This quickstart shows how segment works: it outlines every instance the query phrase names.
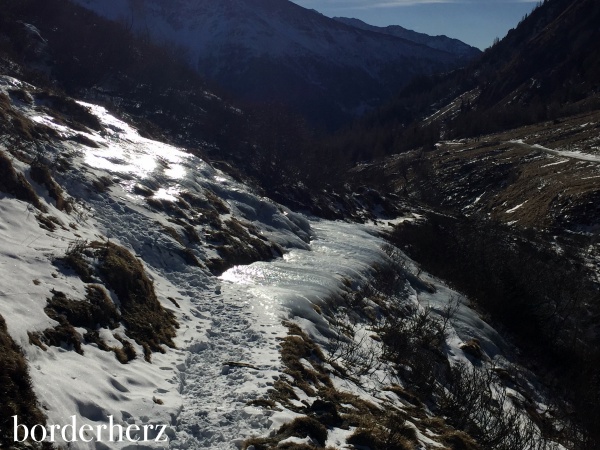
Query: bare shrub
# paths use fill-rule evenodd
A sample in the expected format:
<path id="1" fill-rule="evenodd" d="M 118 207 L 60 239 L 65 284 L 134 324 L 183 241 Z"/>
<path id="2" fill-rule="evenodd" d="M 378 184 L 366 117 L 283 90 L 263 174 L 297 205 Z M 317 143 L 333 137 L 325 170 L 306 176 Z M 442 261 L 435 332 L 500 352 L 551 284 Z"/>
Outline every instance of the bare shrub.
<path id="1" fill-rule="evenodd" d="M 558 445 L 544 437 L 539 429 L 526 412 L 519 409 L 510 401 L 506 389 L 495 382 L 495 375 L 493 371 L 485 368 L 476 368 L 463 363 L 459 363 L 451 368 L 447 376 L 445 384 L 437 388 L 438 406 L 449 422 L 457 428 L 468 432 L 484 448 L 492 450 L 516 450 L 525 449 L 544 450 L 557 449 Z"/>
<path id="2" fill-rule="evenodd" d="M 380 347 L 372 337 L 368 333 L 364 333 L 358 340 L 355 335 L 355 329 L 349 326 L 349 336 L 339 331 L 330 339 L 328 348 L 329 354 L 327 362 L 332 363 L 340 361 L 347 368 L 350 373 L 357 375 L 368 375 L 373 373 L 378 370 L 381 364 L 381 352 Z"/>

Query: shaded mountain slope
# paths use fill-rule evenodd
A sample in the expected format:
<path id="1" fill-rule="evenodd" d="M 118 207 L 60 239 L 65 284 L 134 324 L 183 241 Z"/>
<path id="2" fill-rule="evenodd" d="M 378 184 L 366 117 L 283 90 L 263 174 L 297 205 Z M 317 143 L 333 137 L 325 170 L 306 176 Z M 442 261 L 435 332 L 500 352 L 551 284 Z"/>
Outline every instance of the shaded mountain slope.
<path id="1" fill-rule="evenodd" d="M 463 58 L 466 60 L 474 58 L 480 55 L 481 51 L 457 39 L 447 37 L 446 35 L 433 36 L 413 31 L 397 25 L 381 27 L 370 25 L 358 19 L 341 17 L 333 18 L 338 21 L 357 28 L 394 36 L 433 48 L 451 53 Z"/>
<path id="2" fill-rule="evenodd" d="M 274 102 L 283 103 L 322 128 L 336 127 L 353 117 L 381 104 L 416 75 L 445 71 L 464 63 L 464 58 L 444 49 L 438 49 L 389 34 L 377 33 L 344 24 L 285 0 L 230 0 L 217 2 L 205 0 L 162 2 L 151 0 L 129 3 L 125 0 L 107 2 L 94 0 L 77 0 L 78 3 L 112 19 L 128 23 L 138 32 L 144 33 L 158 42 L 170 42 L 178 46 L 186 60 L 202 74 L 247 102 Z"/>

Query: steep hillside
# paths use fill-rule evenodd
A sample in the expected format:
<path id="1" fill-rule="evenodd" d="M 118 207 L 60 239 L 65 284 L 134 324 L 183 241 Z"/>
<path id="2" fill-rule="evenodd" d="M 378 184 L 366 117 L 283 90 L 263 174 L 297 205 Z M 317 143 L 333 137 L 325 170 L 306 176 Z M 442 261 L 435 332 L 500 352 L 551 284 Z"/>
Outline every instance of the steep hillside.
<path id="1" fill-rule="evenodd" d="M 399 152 L 422 146 L 429 148 L 439 139 L 457 139 L 476 136 L 600 109 L 599 76 L 600 56 L 597 44 L 599 37 L 597 24 L 600 19 L 600 12 L 597 2 L 586 0 L 567 2 L 559 0 L 548 0 L 536 8 L 500 41 L 485 51 L 482 57 L 465 68 L 444 76 L 425 77 L 415 80 L 395 99 L 338 139 L 347 150 L 363 159 L 369 159 L 369 150 L 377 156 Z"/>
<path id="2" fill-rule="evenodd" d="M 341 23 L 285 0 L 230 0 L 217 2 L 205 0 L 163 2 L 148 0 L 131 3 L 125 0 L 114 1 L 76 0 L 82 5 L 112 19 L 127 23 L 138 32 L 145 33 L 157 42 L 169 42 L 181 49 L 180 54 L 203 75 L 247 102 L 270 102 L 283 103 L 322 128 L 336 127 L 382 103 L 416 75 L 445 71 L 462 64 L 478 52 L 466 54 L 428 46 L 387 33 L 378 33 Z"/>
<path id="3" fill-rule="evenodd" d="M 163 139 L 181 146 L 198 155 L 206 155 L 238 179 L 242 178 L 281 201 L 336 217 L 357 209 L 353 199 L 346 201 L 343 211 L 330 200 L 319 198 L 316 185 L 333 178 L 338 169 L 334 164 L 322 164 L 324 159 L 313 142 L 313 133 L 303 121 L 278 107 L 268 106 L 241 109 L 215 92 L 197 73 L 179 61 L 171 51 L 135 36 L 126 27 L 103 18 L 66 0 L 6 0 L 0 20 L 0 67 L 9 75 L 27 79 L 56 93 L 61 92 L 93 102 L 100 102 L 128 117 L 138 125 L 145 136 Z"/>
<path id="4" fill-rule="evenodd" d="M 252 165 L 231 166 L 240 154 L 227 150 L 238 147 L 272 164 L 270 150 L 291 143 L 293 135 L 280 135 L 268 117 L 247 114 L 211 93 L 195 75 L 167 58 L 161 49 L 135 39 L 129 33 L 63 1 L 14 1 L 7 5 L 0 30 L 0 170 L 0 385 L 9 400 L 0 403 L 0 446 L 10 448 L 66 447 L 76 450 L 151 448 L 196 449 L 357 448 L 414 450 L 423 448 L 478 449 L 560 449 L 559 442 L 570 442 L 571 422 L 557 396 L 521 365 L 513 345 L 479 316 L 465 297 L 424 272 L 398 248 L 385 241 L 394 224 L 417 223 L 420 216 L 400 200 L 389 211 L 378 192 L 366 188 L 343 197 L 304 188 L 304 205 L 332 200 L 325 211 L 353 212 L 375 219 L 368 224 L 324 220 L 304 215 L 271 200 L 248 180 Z M 315 153 L 295 161 L 323 165 L 329 161 Z M 258 140 L 235 124 L 246 121 L 245 130 L 270 130 Z M 213 163 L 204 155 L 229 157 L 229 163 Z M 13 414 L 21 426 L 15 442 Z M 39 424 L 27 440 L 24 429 Z M 75 439 L 70 427 L 82 430 Z M 272 140 L 271 147 L 253 145 Z"/>
<path id="5" fill-rule="evenodd" d="M 594 449 L 600 443 L 596 425 L 600 412 L 595 400 L 600 392 L 598 367 L 590 362 L 598 358 L 598 320 L 600 309 L 598 281 L 600 165 L 599 142 L 600 111 L 598 33 L 600 10 L 597 2 L 586 0 L 547 0 L 472 65 L 451 75 L 417 80 L 398 99 L 347 132 L 330 139 L 327 144 L 349 151 L 360 163 L 348 172 L 348 182 L 393 194 L 422 206 L 426 217 L 423 226 L 399 226 L 393 241 L 430 271 L 447 280 L 487 312 L 491 322 L 511 332 L 533 366 L 548 374 L 547 382 L 568 393 L 583 438 L 574 448 Z"/>
<path id="6" fill-rule="evenodd" d="M 0 157 L 2 173 L 0 204 L 3 220 L 0 229 L 0 345 L 2 389 L 20 389 L 0 410 L 1 424 L 12 424 L 10 414 L 17 414 L 20 435 L 3 428 L 0 445 L 10 448 L 41 448 L 50 443 L 76 450 L 152 448 L 194 449 L 359 448 L 413 450 L 420 448 L 518 449 L 518 445 L 544 450 L 560 448 L 553 433 L 568 424 L 557 408 L 546 408 L 553 398 L 519 362 L 513 348 L 469 306 L 467 299 L 422 271 L 400 250 L 386 243 L 381 235 L 391 231 L 391 225 L 362 225 L 309 218 L 279 205 L 182 148 L 142 136 L 139 130 L 102 106 L 51 93 L 16 78 L 0 74 Z M 38 423 L 29 440 L 22 430 Z M 415 222 L 415 215 L 409 214 L 395 223 Z"/>
<path id="7" fill-rule="evenodd" d="M 317 145 L 306 126 L 275 108 L 249 111 L 217 97 L 197 75 L 162 48 L 72 3 L 59 0 L 6 0 L 0 22 L 0 385 L 0 446 L 12 449 L 66 447 L 74 450 L 141 449 L 299 450 L 327 448 L 385 450 L 553 450 L 598 449 L 600 332 L 599 328 L 597 218 L 598 113 L 592 112 L 470 139 L 451 140 L 432 135 L 429 147 L 353 168 L 348 178 L 336 179 L 338 153 Z M 418 130 L 439 127 L 441 118 L 459 114 L 480 92 L 474 88 L 416 125 L 412 143 L 420 138 Z M 325 220 L 302 212 L 307 210 L 346 221 Z M 75 440 L 69 427 L 81 429 Z M 14 437 L 14 414 L 20 424 Z"/>
<path id="8" fill-rule="evenodd" d="M 493 70 L 494 81 L 490 80 L 492 73 L 485 73 L 481 81 L 488 84 L 482 92 L 481 103 L 486 106 L 508 104 L 516 101 L 524 104 L 533 103 L 570 103 L 577 102 L 598 93 L 600 69 L 600 51 L 595 43 L 600 39 L 600 31 L 596 25 L 600 16 L 600 5 L 596 2 L 588 0 L 570 1 L 553 0 L 547 1 L 526 18 L 499 43 L 483 56 L 478 66 L 485 72 Z M 515 99 L 515 93 L 519 94 Z"/>
<path id="9" fill-rule="evenodd" d="M 380 164 L 358 166 L 352 170 L 353 177 L 364 176 L 363 182 L 384 186 L 389 191 L 460 214 L 521 227 L 561 231 L 598 233 L 600 225 L 600 211 L 598 207 L 600 164 L 600 112 L 581 114 L 558 121 L 551 121 L 468 139 L 438 141 L 433 149 L 427 151 L 417 150 L 392 157 Z"/>

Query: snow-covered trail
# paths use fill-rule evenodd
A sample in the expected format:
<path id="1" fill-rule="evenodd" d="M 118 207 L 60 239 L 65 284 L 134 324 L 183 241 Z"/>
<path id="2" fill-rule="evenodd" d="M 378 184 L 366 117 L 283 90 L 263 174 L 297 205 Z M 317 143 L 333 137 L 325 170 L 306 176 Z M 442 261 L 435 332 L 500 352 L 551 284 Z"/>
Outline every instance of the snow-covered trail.
<path id="1" fill-rule="evenodd" d="M 79 169 L 63 180 L 66 190 L 85 201 L 91 223 L 105 236 L 132 249 L 143 262 L 154 280 L 159 298 L 174 298 L 181 307 L 179 317 L 180 327 L 176 341 L 178 349 L 154 357 L 153 368 L 146 367 L 154 376 L 163 377 L 162 385 L 172 385 L 170 390 L 161 388 L 155 392 L 162 398 L 180 399 L 180 406 L 170 413 L 172 429 L 169 448 L 194 449 L 233 449 L 249 436 L 262 435 L 286 418 L 272 418 L 273 411 L 249 406 L 249 402 L 266 396 L 274 381 L 282 375 L 279 342 L 288 333 L 281 321 L 293 317 L 325 329 L 328 325 L 314 309 L 315 305 L 340 291 L 345 279 L 357 280 L 368 276 L 373 263 L 385 258 L 381 247 L 383 241 L 372 227 L 336 222 L 310 220 L 254 194 L 251 189 L 235 181 L 198 158 L 166 144 L 142 138 L 137 131 L 97 106 L 83 103 L 100 119 L 105 128 L 102 134 L 93 133 L 86 136 L 98 143 L 98 148 L 77 148 Z M 174 204 L 183 191 L 200 195 L 207 190 L 218 194 L 229 210 L 221 219 L 236 218 L 257 228 L 262 235 L 282 246 L 286 252 L 282 258 L 232 268 L 218 279 L 205 268 L 187 264 L 182 259 L 176 242 L 164 229 L 174 224 L 167 214 L 149 208 L 145 197 L 138 194 L 140 187 L 153 191 L 152 198 Z M 202 241 L 193 248 L 202 262 L 216 255 L 214 248 Z M 113 181 L 105 192 L 89 192 L 89 180 L 103 178 Z M 52 125 L 52 121 L 43 116 L 34 116 L 34 120 Z M 118 409 L 119 404 L 99 404 L 99 408 Z M 198 234 L 203 235 L 205 230 L 198 228 Z M 68 135 L 69 129 L 58 129 Z"/>
<path id="2" fill-rule="evenodd" d="M 317 306 L 348 289 L 349 285 L 369 284 L 374 265 L 387 260 L 377 226 L 310 219 L 262 197 L 201 159 L 172 146 L 141 137 L 135 129 L 98 106 L 83 103 L 102 123 L 102 131 L 84 133 L 56 123 L 41 107 L 15 104 L 26 117 L 53 128 L 66 139 L 44 148 L 40 158 L 52 162 L 64 157 L 70 169 L 54 174 L 75 208 L 70 214 L 56 209 L 43 186 L 35 185 L 59 225 L 55 231 L 41 231 L 30 206 L 13 198 L 0 197 L 0 211 L 5 219 L 0 225 L 0 294 L 18 295 L 19 302 L 0 302 L 0 312 L 7 320 L 12 337 L 25 349 L 36 394 L 51 424 L 64 424 L 73 414 L 81 424 L 105 424 L 111 416 L 121 425 L 166 424 L 169 443 L 79 442 L 68 445 L 72 450 L 142 449 L 236 449 L 249 437 L 267 434 L 295 416 L 292 412 L 253 407 L 251 401 L 266 398 L 276 379 L 284 377 L 279 344 L 289 331 L 282 322 L 291 319 L 319 343 L 326 343 L 331 327 Z M 43 311 L 51 292 L 58 290 L 75 299 L 85 299 L 86 282 L 56 263 L 72 242 L 106 240 L 115 241 L 133 252 L 151 278 L 161 305 L 173 312 L 179 324 L 174 349 L 153 353 L 151 364 L 140 357 L 123 364 L 93 343 L 84 342 L 85 355 L 76 354 L 69 346 L 49 346 L 45 351 L 29 342 L 28 332 L 41 332 L 57 324 Z M 219 256 L 220 247 L 243 240 L 239 238 L 278 244 L 284 256 L 233 267 L 218 277 L 209 272 L 208 262 Z M 461 361 L 460 342 L 479 335 L 484 351 L 493 358 L 506 348 L 500 337 L 470 309 L 461 303 L 450 344 L 451 356 Z M 436 293 L 419 293 L 407 286 L 406 298 L 441 311 L 453 293 L 432 277 L 426 281 L 437 287 Z M 22 85 L 18 80 L 0 77 L 0 89 Z M 99 330 L 110 345 L 118 345 L 111 329 Z M 81 145 L 68 139 L 82 134 L 95 145 Z M 15 159 L 14 168 L 27 176 L 31 168 Z M 193 254 L 200 264 L 186 262 L 184 250 Z M 143 354 L 142 347 L 130 339 L 139 356 Z M 361 391 L 348 380 L 339 380 L 354 390 Z M 238 228 L 238 236 L 222 237 Z M 126 336 L 125 328 L 116 330 Z"/>
<path id="3" fill-rule="evenodd" d="M 198 301 L 198 313 L 211 322 L 203 337 L 192 337 L 188 350 L 189 354 L 183 374 L 185 381 L 183 386 L 184 404 L 179 423 L 185 434 L 181 447 L 175 442 L 173 448 L 231 448 L 245 438 L 263 434 L 273 425 L 272 411 L 247 406 L 247 402 L 264 396 L 281 373 L 279 342 L 287 333 L 281 321 L 292 315 L 317 321 L 319 317 L 311 305 L 334 293 L 342 282 L 342 278 L 358 274 L 366 275 L 368 268 L 367 260 L 376 257 L 379 240 L 357 227 L 332 223 L 315 223 L 316 235 L 312 243 L 312 250 L 292 250 L 284 259 L 236 267 L 223 274 L 220 294 L 214 293 L 205 297 L 209 302 Z M 356 239 L 349 246 L 347 239 L 352 235 Z"/>
<path id="4" fill-rule="evenodd" d="M 283 320 L 292 317 L 326 328 L 323 318 L 314 311 L 313 305 L 323 301 L 340 290 L 344 279 L 358 279 L 367 277 L 373 263 L 383 258 L 382 239 L 373 235 L 373 230 L 361 225 L 321 221 L 310 223 L 314 234 L 309 249 L 293 249 L 282 258 L 267 262 L 257 262 L 247 266 L 237 266 L 224 273 L 220 280 L 208 278 L 189 266 L 182 266 L 175 270 L 167 260 L 158 260 L 149 267 L 157 273 L 156 280 L 165 279 L 176 292 L 164 292 L 189 305 L 190 316 L 183 317 L 179 334 L 180 362 L 161 368 L 168 377 L 180 379 L 179 392 L 182 397 L 181 411 L 175 419 L 177 430 L 169 448 L 199 448 L 232 449 L 248 437 L 265 434 L 278 420 L 271 417 L 272 411 L 247 405 L 251 401 L 266 396 L 273 383 L 282 373 L 279 351 L 280 340 L 288 331 L 282 324 Z M 147 224 L 145 216 L 130 212 L 125 214 L 122 208 L 96 205 L 100 217 L 112 236 L 128 243 L 143 256 L 147 242 L 147 233 L 141 232 Z"/>
<path id="5" fill-rule="evenodd" d="M 543 146 L 539 144 L 529 144 L 524 142 L 524 141 L 520 139 L 518 140 L 514 140 L 507 142 L 513 144 L 517 144 L 526 148 L 539 151 L 540 150 L 553 155 L 582 161 L 593 162 L 600 162 L 600 156 L 596 155 L 588 154 L 576 151 L 558 150 L 548 148 Z"/>

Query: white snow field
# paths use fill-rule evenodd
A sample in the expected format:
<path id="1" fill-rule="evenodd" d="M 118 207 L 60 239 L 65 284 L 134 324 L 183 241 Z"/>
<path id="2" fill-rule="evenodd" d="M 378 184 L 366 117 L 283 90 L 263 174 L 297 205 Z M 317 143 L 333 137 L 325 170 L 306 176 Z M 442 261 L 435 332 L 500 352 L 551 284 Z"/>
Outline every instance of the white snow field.
<path id="1" fill-rule="evenodd" d="M 55 208 L 44 187 L 32 182 L 59 224 L 54 232 L 40 228 L 31 205 L 0 193 L 0 313 L 6 320 L 10 333 L 26 354 L 36 394 L 48 418 L 48 425 L 70 423 L 74 415 L 77 423 L 92 425 L 83 439 L 70 443 L 69 449 L 235 449 L 251 436 L 266 435 L 298 415 L 285 409 L 279 412 L 246 405 L 253 400 L 266 397 L 276 378 L 283 376 L 279 342 L 288 332 L 281 322 L 286 318 L 301 326 L 316 342 L 325 344 L 330 325 L 313 307 L 343 291 L 346 279 L 368 284 L 373 264 L 387 259 L 377 227 L 310 219 L 262 197 L 201 159 L 172 146 L 141 137 L 136 130 L 101 107 L 84 103 L 100 120 L 105 131 L 83 133 L 58 124 L 36 106 L 15 102 L 13 106 L 33 120 L 50 126 L 66 137 L 82 134 L 98 144 L 96 148 L 68 141 L 40 145 L 30 153 L 50 162 L 67 156 L 71 168 L 54 176 L 73 201 L 74 209 L 69 215 Z M 85 297 L 85 284 L 74 274 L 63 271 L 53 262 L 75 242 L 107 239 L 125 246 L 140 259 L 153 280 L 160 303 L 174 313 L 180 325 L 175 342 L 177 348 L 152 354 L 152 362 L 143 361 L 141 346 L 130 340 L 139 357 L 123 365 L 111 353 L 100 350 L 95 344 L 84 344 L 84 356 L 66 348 L 49 347 L 46 351 L 30 343 L 28 334 L 56 325 L 43 311 L 52 289 L 76 299 Z M 221 221 L 233 218 L 284 249 L 284 256 L 230 269 L 217 278 L 206 267 L 187 264 L 181 254 L 181 245 L 164 227 L 180 228 L 165 212 L 150 208 L 139 187 L 157 201 L 176 203 L 183 191 L 204 197 L 209 190 L 224 202 L 229 212 L 221 214 Z M 508 348 L 499 335 L 467 306 L 465 300 L 436 280 L 423 274 L 424 281 L 436 286 L 436 292 L 418 294 L 410 288 L 405 299 L 441 311 L 452 296 L 461 299 L 447 346 L 452 360 L 469 362 L 459 347 L 465 341 L 477 336 L 490 364 L 503 365 Z M 117 425 L 164 425 L 168 442 L 110 442 L 98 427 L 109 424 L 110 416 Z M 335 378 L 336 388 L 352 392 L 377 404 L 399 400 L 378 389 L 393 380 L 383 370 L 351 380 Z M 196 226 L 200 241 L 190 247 L 201 263 L 218 255 L 207 238 L 208 229 Z M 344 449 L 349 430 L 332 429 L 327 444 Z M 24 85 L 16 79 L 0 76 L 0 91 Z M 440 446 L 428 437 L 418 433 L 423 448 Z M 13 165 L 30 179 L 27 166 L 14 159 Z M 109 345 L 117 341 L 108 330 L 100 331 Z M 103 190 L 94 189 L 91 183 L 108 180 Z M 0 138 L 0 150 L 11 144 Z"/>

